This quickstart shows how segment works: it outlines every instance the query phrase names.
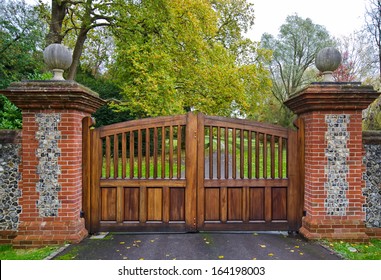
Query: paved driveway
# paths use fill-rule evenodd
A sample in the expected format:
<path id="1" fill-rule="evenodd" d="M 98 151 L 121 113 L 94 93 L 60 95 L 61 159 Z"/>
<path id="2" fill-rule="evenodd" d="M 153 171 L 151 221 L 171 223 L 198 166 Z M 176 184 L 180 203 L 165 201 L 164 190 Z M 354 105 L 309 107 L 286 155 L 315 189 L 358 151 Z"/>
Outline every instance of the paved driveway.
<path id="1" fill-rule="evenodd" d="M 306 241 L 297 235 L 288 235 L 284 233 L 277 232 L 271 233 L 256 232 L 246 233 L 215 233 L 207 232 L 203 233 L 173 234 L 166 233 L 164 234 L 119 234 L 115 233 L 106 235 L 106 237 L 99 239 L 93 237 L 86 239 L 80 243 L 68 246 L 65 250 L 53 258 L 57 260 L 61 258 L 79 260 L 137 260 L 141 259 L 150 260 L 216 260 L 220 259 L 243 260 L 340 260 L 338 256 L 319 244 L 320 243 Z"/>

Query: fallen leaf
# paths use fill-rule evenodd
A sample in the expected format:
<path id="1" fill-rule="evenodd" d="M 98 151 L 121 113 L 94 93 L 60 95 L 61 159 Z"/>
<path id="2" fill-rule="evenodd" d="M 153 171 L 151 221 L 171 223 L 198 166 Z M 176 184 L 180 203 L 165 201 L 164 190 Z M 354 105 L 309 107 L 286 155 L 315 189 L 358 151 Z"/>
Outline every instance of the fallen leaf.
<path id="1" fill-rule="evenodd" d="M 269 253 L 268 256 L 273 256 L 274 254 L 273 253 Z"/>
<path id="2" fill-rule="evenodd" d="M 170 255 L 171 254 L 166 254 L 166 257 L 169 257 Z"/>
<path id="3" fill-rule="evenodd" d="M 134 242 L 140 243 L 141 241 L 142 240 L 137 240 Z"/>
<path id="4" fill-rule="evenodd" d="M 302 252 L 298 253 L 301 255 L 304 255 L 304 253 Z"/>
<path id="5" fill-rule="evenodd" d="M 223 259 L 225 257 L 221 255 L 217 257 L 220 259 Z"/>
<path id="6" fill-rule="evenodd" d="M 128 257 L 123 257 L 124 260 L 128 259 Z"/>
<path id="7" fill-rule="evenodd" d="M 299 248 L 298 244 L 297 246 L 294 246 L 295 248 Z"/>
<path id="8" fill-rule="evenodd" d="M 176 258 L 171 259 L 174 260 L 176 260 Z"/>
<path id="9" fill-rule="evenodd" d="M 122 245 L 126 243 L 124 242 L 120 242 L 121 243 L 118 243 Z"/>
<path id="10" fill-rule="evenodd" d="M 294 251 L 295 250 L 291 250 L 289 251 L 293 253 Z"/>
<path id="11" fill-rule="evenodd" d="M 139 258 L 139 260 L 144 260 L 144 258 Z"/>
<path id="12" fill-rule="evenodd" d="M 260 244 L 258 245 L 262 248 L 266 248 L 266 245 L 262 245 Z"/>
<path id="13" fill-rule="evenodd" d="M 257 258 L 253 258 L 252 260 L 257 260 Z"/>
<path id="14" fill-rule="evenodd" d="M 258 236 L 258 233 L 253 233 L 254 236 Z"/>
<path id="15" fill-rule="evenodd" d="M 116 252 L 119 252 L 119 250 L 116 250 Z"/>
<path id="16" fill-rule="evenodd" d="M 151 243 L 155 242 L 155 240 L 150 240 Z"/>
<path id="17" fill-rule="evenodd" d="M 126 249 L 130 249 L 132 247 L 127 246 L 129 247 L 126 247 Z"/>
<path id="18" fill-rule="evenodd" d="M 209 244 L 211 243 L 207 241 L 204 243 Z"/>

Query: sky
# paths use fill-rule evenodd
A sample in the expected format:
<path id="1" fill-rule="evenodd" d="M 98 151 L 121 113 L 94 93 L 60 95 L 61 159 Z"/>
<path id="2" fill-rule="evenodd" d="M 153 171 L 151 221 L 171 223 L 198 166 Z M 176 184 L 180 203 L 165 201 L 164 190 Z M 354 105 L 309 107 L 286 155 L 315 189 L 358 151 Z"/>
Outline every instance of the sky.
<path id="1" fill-rule="evenodd" d="M 350 35 L 354 30 L 359 30 L 364 23 L 365 6 L 368 0 L 305 0 L 247 0 L 254 4 L 255 21 L 254 26 L 247 36 L 255 41 L 259 41 L 263 33 L 269 33 L 275 36 L 278 34 L 279 28 L 284 23 L 287 16 L 296 14 L 303 18 L 310 18 L 313 23 L 325 26 L 329 33 L 333 36 L 338 37 Z"/>

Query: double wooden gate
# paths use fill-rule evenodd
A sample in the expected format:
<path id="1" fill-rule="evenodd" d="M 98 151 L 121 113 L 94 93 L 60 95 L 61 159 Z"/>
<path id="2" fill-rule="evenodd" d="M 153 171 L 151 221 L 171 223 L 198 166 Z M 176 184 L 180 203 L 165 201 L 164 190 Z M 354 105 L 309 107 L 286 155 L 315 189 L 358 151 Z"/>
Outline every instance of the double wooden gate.
<path id="1" fill-rule="evenodd" d="M 91 128 L 92 122 L 90 118 L 85 118 L 83 122 L 83 132 L 84 146 L 83 206 L 87 228 L 90 232 L 105 231 L 182 231 L 217 230 L 299 230 L 302 213 L 302 185 L 299 179 L 300 175 L 297 144 L 298 137 L 296 131 L 276 126 L 244 120 L 205 116 L 206 115 L 189 113 L 185 115 L 153 118 L 125 122 L 98 128 Z"/>

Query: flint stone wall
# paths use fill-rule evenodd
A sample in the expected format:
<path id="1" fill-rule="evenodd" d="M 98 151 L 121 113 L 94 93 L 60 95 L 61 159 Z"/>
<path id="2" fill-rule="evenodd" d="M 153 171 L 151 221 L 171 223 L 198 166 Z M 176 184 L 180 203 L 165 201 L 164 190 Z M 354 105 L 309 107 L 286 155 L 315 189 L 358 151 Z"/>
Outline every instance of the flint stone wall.
<path id="1" fill-rule="evenodd" d="M 363 143 L 365 152 L 364 161 L 366 168 L 364 175 L 365 184 L 365 188 L 363 189 L 363 193 L 366 198 L 366 203 L 364 206 L 366 214 L 366 223 L 367 227 L 381 228 L 381 131 L 363 131 Z"/>
<path id="2" fill-rule="evenodd" d="M 21 131 L 15 130 L 0 130 L 0 231 L 14 231 L 18 229 L 19 221 L 19 216 L 22 209 L 19 203 L 19 199 L 22 195 L 18 185 L 21 178 L 21 174 L 19 170 L 19 166 L 21 162 Z"/>

